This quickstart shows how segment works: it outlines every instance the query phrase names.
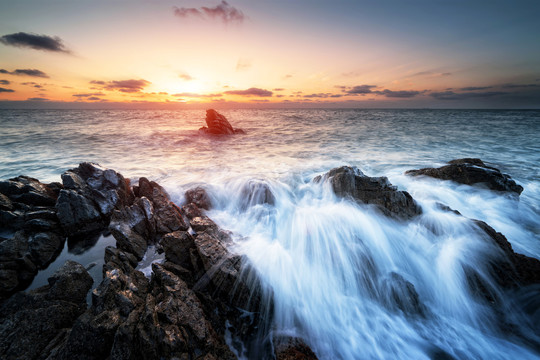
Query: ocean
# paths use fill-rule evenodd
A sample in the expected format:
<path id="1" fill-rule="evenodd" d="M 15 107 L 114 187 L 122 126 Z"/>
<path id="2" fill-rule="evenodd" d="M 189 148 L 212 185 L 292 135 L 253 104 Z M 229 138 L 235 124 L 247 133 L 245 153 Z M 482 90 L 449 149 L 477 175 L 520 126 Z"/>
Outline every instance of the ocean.
<path id="1" fill-rule="evenodd" d="M 243 128 L 247 134 L 224 137 L 199 134 L 198 129 L 204 124 L 204 110 L 167 111 L 133 110 L 0 110 L 0 180 L 24 174 L 46 182 L 60 181 L 60 174 L 84 161 L 95 162 L 118 171 L 135 183 L 142 175 L 163 185 L 177 204 L 183 204 L 185 190 L 199 185 L 206 188 L 215 206 L 207 214 L 223 228 L 233 232 L 235 251 L 246 254 L 262 283 L 274 294 L 273 333 L 301 336 L 321 359 L 446 359 L 447 353 L 457 359 L 539 359 L 540 355 L 530 344 L 540 344 L 540 288 L 526 289 L 518 294 L 504 294 L 501 309 L 522 335 L 506 332 L 496 326 L 497 311 L 474 298 L 466 284 L 464 268 L 475 267 L 481 274 L 492 251 L 469 219 L 481 219 L 506 236 L 516 252 L 540 259 L 540 111 L 436 110 L 290 110 L 221 110 L 235 128 Z M 400 190 L 407 190 L 423 209 L 423 215 L 406 223 L 386 218 L 370 208 L 334 196 L 328 188 L 312 182 L 314 177 L 342 164 L 357 167 L 368 176 L 386 176 Z M 525 189 L 519 197 L 446 181 L 404 175 L 405 170 L 443 166 L 448 160 L 474 156 L 508 174 Z M 393 311 L 369 294 L 369 287 L 381 288 L 394 272 L 413 284 L 427 313 L 420 318 Z M 60 257 L 90 262 L 100 257 L 102 247 L 115 243 L 109 236 L 73 252 L 67 246 Z M 247 204 L 242 189 L 254 183 L 265 183 L 275 196 L 275 204 Z M 535 312 L 523 313 L 516 302 L 528 301 Z M 440 210 L 438 202 L 459 211 L 462 216 Z M 34 286 L 47 279 L 43 275 L 37 277 Z"/>

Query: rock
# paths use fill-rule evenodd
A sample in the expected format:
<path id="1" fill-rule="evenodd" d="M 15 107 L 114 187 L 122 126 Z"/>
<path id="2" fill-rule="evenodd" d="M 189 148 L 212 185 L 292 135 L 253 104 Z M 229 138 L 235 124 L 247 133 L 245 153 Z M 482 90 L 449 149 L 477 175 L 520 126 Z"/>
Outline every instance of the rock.
<path id="1" fill-rule="evenodd" d="M 199 186 L 197 187 L 186 191 L 185 195 L 186 201 L 188 204 L 192 203 L 196 205 L 199 209 L 203 209 L 208 210 L 212 208 L 212 202 L 205 189 Z"/>
<path id="2" fill-rule="evenodd" d="M 55 350 L 65 337 L 67 333 L 66 329 L 70 329 L 74 321 L 86 308 L 85 300 L 86 294 L 91 286 L 91 277 L 80 264 L 73 262 L 67 262 L 48 280 L 51 284 L 27 293 L 19 292 L 0 305 L 0 312 L 2 319 L 0 323 L 0 359 L 45 359 Z"/>
<path id="3" fill-rule="evenodd" d="M 400 275 L 394 272 L 391 272 L 388 277 L 383 278 L 379 289 L 382 299 L 381 299 L 384 306 L 391 310 L 400 310 L 407 315 L 418 315 L 423 316 L 425 313 L 425 306 L 420 302 L 418 294 L 413 284 L 406 280 Z"/>
<path id="4" fill-rule="evenodd" d="M 224 116 L 213 109 L 207 109 L 206 112 L 206 123 L 208 127 L 202 127 L 198 130 L 208 134 L 220 135 L 245 134 L 245 132 L 241 129 L 234 129 L 228 121 Z"/>
<path id="5" fill-rule="evenodd" d="M 186 231 L 189 227 L 184 220 L 181 209 L 171 201 L 169 196 L 165 190 L 158 184 L 143 177 L 139 179 L 139 187 L 138 192 L 139 196 L 148 198 L 153 203 L 156 223 L 156 231 L 158 235 L 162 235 L 179 230 Z"/>
<path id="6" fill-rule="evenodd" d="M 8 197 L 1 193 L 0 194 L 0 210 L 13 210 L 13 206 L 12 202 Z"/>
<path id="7" fill-rule="evenodd" d="M 56 233 L 52 232 L 38 232 L 40 233 L 35 233 L 30 236 L 28 241 L 29 245 L 29 252 L 31 260 L 40 268 L 44 268 L 56 258 L 63 248 L 65 239 Z"/>
<path id="8" fill-rule="evenodd" d="M 93 231 L 101 230 L 105 225 L 105 221 L 101 216 L 101 214 L 92 201 L 74 190 L 61 190 L 56 205 L 58 218 L 65 232 L 69 236 L 74 236 L 86 234 Z"/>
<path id="9" fill-rule="evenodd" d="M 16 202 L 36 206 L 54 206 L 57 196 L 56 190 L 55 189 L 56 185 L 50 186 L 47 184 L 42 183 L 37 179 L 26 176 L 20 176 L 4 181 L 0 181 L 0 192 L 9 198 L 12 202 Z"/>
<path id="10" fill-rule="evenodd" d="M 198 206 L 193 203 L 188 203 L 182 207 L 183 214 L 189 219 L 193 219 L 195 217 L 202 217 L 204 213 L 200 210 Z"/>
<path id="11" fill-rule="evenodd" d="M 275 197 L 271 190 L 269 186 L 266 182 L 258 180 L 251 180 L 242 188 L 241 195 L 241 208 L 244 210 L 252 206 L 266 204 L 271 205 L 275 205 Z"/>
<path id="12" fill-rule="evenodd" d="M 344 167 L 335 168 L 323 175 L 320 175 L 314 178 L 314 182 L 329 181 L 334 192 L 339 197 L 349 197 L 360 203 L 376 205 L 378 209 L 386 215 L 394 218 L 403 220 L 410 219 L 418 215 L 422 212 L 420 207 L 410 195 L 407 191 L 398 191 L 396 187 L 391 184 L 386 177 L 368 177 L 355 167 L 343 166 Z"/>
<path id="13" fill-rule="evenodd" d="M 309 347 L 301 339 L 288 337 L 284 338 L 274 339 L 274 354 L 276 360 L 317 360 L 317 357 Z"/>
<path id="14" fill-rule="evenodd" d="M 177 231 L 165 235 L 162 239 L 160 243 L 165 253 L 165 258 L 169 261 L 181 266 L 186 269 L 192 269 L 190 251 L 195 248 L 194 239 L 187 231 Z"/>
<path id="15" fill-rule="evenodd" d="M 438 168 L 425 168 L 417 170 L 409 170 L 404 173 L 408 175 L 415 176 L 422 175 L 437 178 L 443 180 L 451 180 L 463 184 L 471 185 L 478 184 L 482 184 L 493 190 L 517 193 L 519 195 L 523 191 L 523 187 L 517 184 L 509 175 L 501 173 L 498 169 L 485 165 L 482 160 L 474 158 L 465 158 L 450 161 L 448 165 Z"/>

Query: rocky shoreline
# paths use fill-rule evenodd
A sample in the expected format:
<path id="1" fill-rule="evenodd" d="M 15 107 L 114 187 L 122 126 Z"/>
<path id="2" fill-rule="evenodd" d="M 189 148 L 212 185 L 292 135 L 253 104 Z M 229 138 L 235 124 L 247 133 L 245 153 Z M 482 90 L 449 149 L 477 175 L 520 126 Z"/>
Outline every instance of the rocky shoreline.
<path id="1" fill-rule="evenodd" d="M 141 177 L 135 185 L 115 171 L 90 163 L 81 163 L 77 168 L 64 172 L 61 183 L 44 184 L 35 179 L 23 176 L 0 182 L 0 227 L 12 235 L 0 241 L 0 359 L 234 359 L 251 354 L 270 359 L 316 359 L 315 354 L 300 339 L 290 338 L 272 339 L 270 326 L 272 317 L 272 294 L 266 293 L 246 258 L 231 251 L 231 233 L 221 228 L 204 213 L 213 205 L 203 188 L 193 188 L 186 193 L 186 204 L 180 207 L 173 203 L 165 190 L 159 184 Z M 368 177 L 355 167 L 340 167 L 316 177 L 313 182 L 328 182 L 337 196 L 371 206 L 395 221 L 413 221 L 423 210 L 407 192 L 398 190 L 384 177 Z M 30 291 L 22 291 L 32 280 L 39 269 L 45 268 L 61 251 L 67 238 L 80 238 L 108 230 L 115 237 L 117 246 L 105 249 L 102 281 L 92 292 L 89 308 L 85 300 L 93 281 L 82 265 L 69 260 L 49 278 L 49 285 Z M 490 271 L 500 288 L 506 291 L 540 285 L 540 261 L 514 252 L 507 239 L 484 222 L 474 221 L 476 228 L 486 241 L 500 249 L 502 256 L 490 260 Z M 520 194 L 523 189 L 507 176 L 472 159 L 454 160 L 455 169 L 413 171 L 408 174 L 432 176 L 464 183 L 509 184 L 506 188 L 492 188 Z M 398 274 L 394 274 L 384 283 L 389 289 L 388 307 L 413 316 L 423 316 L 425 309 L 413 285 Z M 473 269 L 468 269 L 468 284 L 479 300 L 496 307 L 498 292 L 492 290 Z M 165 254 L 163 264 L 154 263 L 150 280 L 136 268 L 151 244 Z M 271 204 L 276 200 L 269 188 L 246 189 L 246 199 Z M 474 171 L 474 181 L 463 182 L 463 171 Z"/>

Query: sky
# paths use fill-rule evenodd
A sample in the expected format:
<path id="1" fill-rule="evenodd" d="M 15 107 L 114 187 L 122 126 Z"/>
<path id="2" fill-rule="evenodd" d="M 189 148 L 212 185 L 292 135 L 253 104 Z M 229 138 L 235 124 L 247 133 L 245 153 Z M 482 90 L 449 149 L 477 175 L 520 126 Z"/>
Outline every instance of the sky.
<path id="1" fill-rule="evenodd" d="M 329 1 L 311 0 L 91 0 L 0 0 L 0 108 L 224 108 L 247 107 L 418 108 L 540 108 L 540 1 L 384 0 Z"/>

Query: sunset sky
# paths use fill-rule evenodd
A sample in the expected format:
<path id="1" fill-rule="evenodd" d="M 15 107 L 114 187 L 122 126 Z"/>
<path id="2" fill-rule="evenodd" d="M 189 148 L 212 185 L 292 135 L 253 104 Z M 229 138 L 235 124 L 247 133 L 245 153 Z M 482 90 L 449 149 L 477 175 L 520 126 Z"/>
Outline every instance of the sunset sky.
<path id="1" fill-rule="evenodd" d="M 119 108 L 262 107 L 472 108 L 540 108 L 540 1 L 382 0 L 377 1 L 259 0 L 174 0 L 23 0 L 11 1 L 1 0 L 0 5 L 0 108 Z"/>

